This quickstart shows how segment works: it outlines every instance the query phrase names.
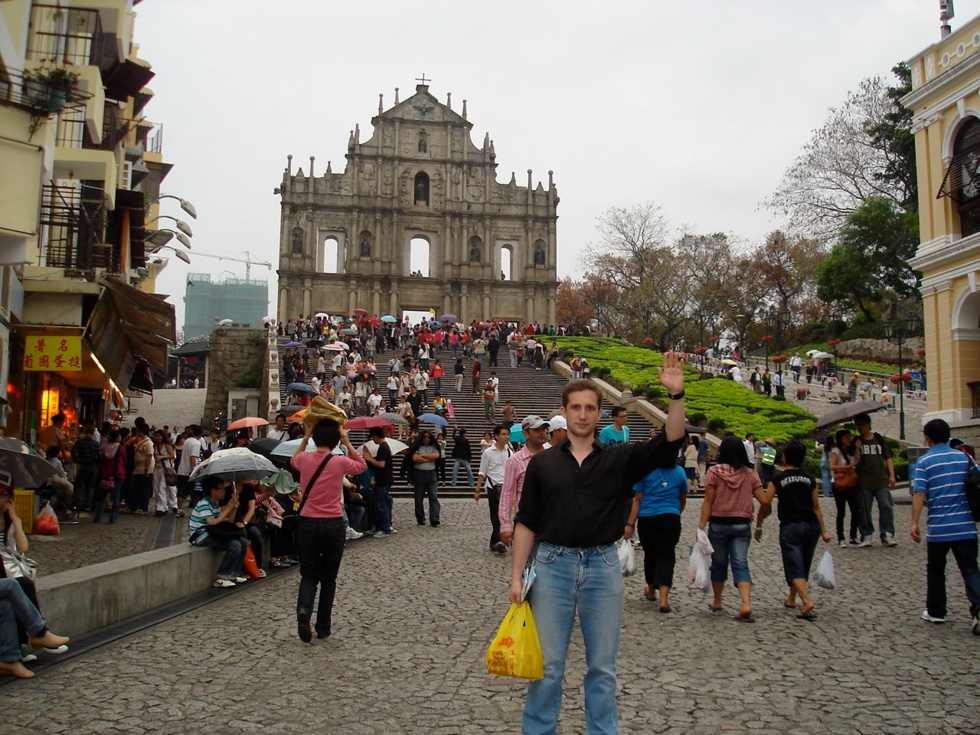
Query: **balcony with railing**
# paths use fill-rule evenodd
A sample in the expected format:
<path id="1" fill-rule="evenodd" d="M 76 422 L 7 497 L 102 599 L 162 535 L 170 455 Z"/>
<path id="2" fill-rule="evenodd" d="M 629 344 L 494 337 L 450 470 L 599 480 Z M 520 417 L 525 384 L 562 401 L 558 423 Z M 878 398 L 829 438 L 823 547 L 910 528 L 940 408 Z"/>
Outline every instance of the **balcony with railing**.
<path id="1" fill-rule="evenodd" d="M 82 183 L 72 187 L 49 185 L 43 186 L 40 223 L 42 248 L 38 265 L 53 268 L 63 268 L 69 277 L 93 277 L 95 268 L 102 268 L 111 273 L 118 270 L 116 248 L 110 244 L 105 243 L 107 216 L 104 192 L 98 187 Z"/>
<path id="2" fill-rule="evenodd" d="M 64 7 L 34 3 L 32 7 L 27 54 L 27 59 L 33 61 L 51 61 L 57 64 L 93 65 L 105 73 L 117 63 L 103 28 L 99 12 L 97 9 Z"/>

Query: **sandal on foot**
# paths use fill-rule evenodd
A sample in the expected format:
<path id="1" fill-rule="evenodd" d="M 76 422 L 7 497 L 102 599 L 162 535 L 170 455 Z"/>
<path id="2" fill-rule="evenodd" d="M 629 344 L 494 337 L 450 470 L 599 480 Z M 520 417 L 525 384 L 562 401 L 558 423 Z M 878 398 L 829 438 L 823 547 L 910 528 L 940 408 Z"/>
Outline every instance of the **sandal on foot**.
<path id="1" fill-rule="evenodd" d="M 708 608 L 711 612 L 715 613 L 719 613 L 723 611 L 723 607 L 715 607 L 711 604 L 709 602 L 708 607 Z"/>
<path id="2" fill-rule="evenodd" d="M 751 613 L 745 615 L 738 615 L 734 617 L 734 620 L 738 622 L 749 623 L 754 623 L 755 619 Z"/>
<path id="3" fill-rule="evenodd" d="M 659 608 L 659 612 L 664 614 L 671 613 L 672 613 L 672 608 L 669 606 L 665 607 L 661 607 Z"/>

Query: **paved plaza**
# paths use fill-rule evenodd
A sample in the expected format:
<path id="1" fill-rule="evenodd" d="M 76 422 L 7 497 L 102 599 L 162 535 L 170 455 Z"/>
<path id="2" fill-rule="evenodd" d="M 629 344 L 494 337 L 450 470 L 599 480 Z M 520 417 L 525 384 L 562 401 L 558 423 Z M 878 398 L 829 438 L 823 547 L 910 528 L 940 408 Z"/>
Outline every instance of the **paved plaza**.
<path id="1" fill-rule="evenodd" d="M 295 570 L 41 671 L 34 681 L 6 681 L 0 689 L 5 735 L 56 733 L 342 733 L 349 735 L 519 733 L 525 685 L 521 681 L 491 678 L 483 669 L 486 648 L 504 614 L 510 559 L 487 551 L 487 504 L 461 500 L 444 501 L 441 528 L 415 526 L 410 500 L 396 500 L 396 537 L 360 540 L 349 545 L 341 571 L 332 638 L 306 646 L 295 635 L 294 609 L 298 575 Z M 685 513 L 672 614 L 660 614 L 655 604 L 643 601 L 640 576 L 628 579 L 619 667 L 621 732 L 635 734 L 736 732 L 868 735 L 890 733 L 966 733 L 979 731 L 980 638 L 970 634 L 962 583 L 954 570 L 949 576 L 951 624 L 931 625 L 918 620 L 923 606 L 925 549 L 908 541 L 909 505 L 896 507 L 899 548 L 833 549 L 840 588 L 833 592 L 816 589 L 817 621 L 800 621 L 786 608 L 774 517 L 767 521 L 765 539 L 750 550 L 756 624 L 735 623 L 736 592 L 726 592 L 726 614 L 709 613 L 707 596 L 690 588 L 686 580 L 687 551 L 694 534 L 701 501 L 693 499 Z M 585 733 L 581 681 L 585 665 L 580 635 L 576 629 L 568 662 L 561 734 Z M 143 522 L 146 543 L 155 520 L 134 517 L 130 526 Z M 833 523 L 833 503 L 824 500 L 828 521 Z"/>

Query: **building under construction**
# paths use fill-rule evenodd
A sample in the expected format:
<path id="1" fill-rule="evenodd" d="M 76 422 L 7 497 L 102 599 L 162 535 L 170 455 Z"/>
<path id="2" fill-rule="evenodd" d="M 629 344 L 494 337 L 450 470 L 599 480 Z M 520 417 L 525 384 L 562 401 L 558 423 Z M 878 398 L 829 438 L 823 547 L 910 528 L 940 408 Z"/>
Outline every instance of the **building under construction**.
<path id="1" fill-rule="evenodd" d="M 212 281 L 211 274 L 191 273 L 187 279 L 184 300 L 185 310 L 184 341 L 191 341 L 208 337 L 217 323 L 227 320 L 239 325 L 262 327 L 262 317 L 268 315 L 268 281 L 228 277 L 221 281 Z"/>

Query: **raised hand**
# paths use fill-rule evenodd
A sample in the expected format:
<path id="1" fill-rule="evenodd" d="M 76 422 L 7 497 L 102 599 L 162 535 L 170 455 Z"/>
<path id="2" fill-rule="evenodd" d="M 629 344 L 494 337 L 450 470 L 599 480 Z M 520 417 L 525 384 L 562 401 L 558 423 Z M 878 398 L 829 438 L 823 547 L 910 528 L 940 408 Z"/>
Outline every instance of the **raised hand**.
<path id="1" fill-rule="evenodd" d="M 675 394 L 681 392 L 684 384 L 683 361 L 675 351 L 672 350 L 665 353 L 663 357 L 663 367 L 658 369 L 659 377 L 662 384 L 669 393 Z"/>

